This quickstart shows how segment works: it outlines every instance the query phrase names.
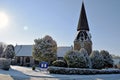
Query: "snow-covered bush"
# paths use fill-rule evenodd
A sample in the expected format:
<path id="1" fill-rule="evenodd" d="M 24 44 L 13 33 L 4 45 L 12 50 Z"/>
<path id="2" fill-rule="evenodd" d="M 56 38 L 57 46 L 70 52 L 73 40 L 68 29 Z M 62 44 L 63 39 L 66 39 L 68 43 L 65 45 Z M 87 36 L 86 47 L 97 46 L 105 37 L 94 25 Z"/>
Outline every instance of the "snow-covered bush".
<path id="1" fill-rule="evenodd" d="M 67 67 L 67 63 L 63 60 L 57 60 L 53 62 L 52 65 L 58 67 Z"/>
<path id="2" fill-rule="evenodd" d="M 86 49 L 85 48 L 81 48 L 80 51 L 80 53 L 84 55 L 84 57 L 86 60 L 87 68 L 92 68 L 92 64 L 88 54 Z"/>
<path id="3" fill-rule="evenodd" d="M 113 62 L 112 57 L 109 53 L 108 51 L 102 50 L 101 49 L 100 53 L 103 57 L 104 61 L 104 67 L 113 67 Z"/>
<path id="4" fill-rule="evenodd" d="M 34 40 L 35 44 L 33 46 L 33 53 L 32 54 L 34 59 L 38 61 L 45 61 L 49 63 L 50 64 L 57 59 L 57 55 L 56 54 L 57 50 L 57 46 L 56 41 L 53 40 L 52 37 L 51 37 L 47 35 L 48 36 L 44 36 L 46 37 L 40 39 L 36 39 Z"/>
<path id="5" fill-rule="evenodd" d="M 0 58 L 0 69 L 7 70 L 9 70 L 11 61 L 10 59 L 2 58 Z"/>
<path id="6" fill-rule="evenodd" d="M 92 68 L 96 69 L 100 69 L 104 67 L 104 61 L 103 56 L 98 52 L 100 51 L 93 51 L 90 56 L 90 57 L 92 64 Z"/>
<path id="7" fill-rule="evenodd" d="M 90 59 L 89 58 L 86 50 L 82 48 L 80 51 L 68 51 L 64 57 L 65 61 L 66 60 L 68 67 L 77 68 L 89 68 L 90 66 Z"/>
<path id="8" fill-rule="evenodd" d="M 93 69 L 81 68 L 70 68 L 56 67 L 49 67 L 48 70 L 50 73 L 55 74 L 84 74 L 82 75 L 89 74 L 119 74 L 120 73 L 120 69 L 100 69 L 102 70 L 97 69 Z"/>
<path id="9" fill-rule="evenodd" d="M 5 50 L 2 56 L 2 57 L 7 58 L 12 58 L 10 59 L 14 58 L 15 54 L 14 47 L 13 45 L 8 45 Z"/>
<path id="10" fill-rule="evenodd" d="M 32 67 L 32 70 L 36 70 L 34 69 L 36 68 L 34 64 Z"/>
<path id="11" fill-rule="evenodd" d="M 16 64 L 16 60 L 15 59 L 11 59 L 11 65 L 15 65 Z"/>

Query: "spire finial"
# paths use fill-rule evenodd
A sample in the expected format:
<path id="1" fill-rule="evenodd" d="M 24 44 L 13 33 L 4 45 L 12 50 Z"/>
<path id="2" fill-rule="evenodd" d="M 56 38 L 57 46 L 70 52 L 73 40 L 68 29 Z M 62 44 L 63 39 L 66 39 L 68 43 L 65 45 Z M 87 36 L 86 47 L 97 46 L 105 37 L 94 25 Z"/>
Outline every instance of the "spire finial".
<path id="1" fill-rule="evenodd" d="M 84 5 L 84 1 L 82 0 L 82 4 L 80 16 L 78 24 L 77 31 L 81 30 L 85 30 L 89 31 L 89 28 L 86 14 Z"/>
<path id="2" fill-rule="evenodd" d="M 82 3 L 84 3 L 84 0 L 82 0 Z"/>
<path id="3" fill-rule="evenodd" d="M 84 4 L 84 0 L 82 0 L 82 4 Z"/>

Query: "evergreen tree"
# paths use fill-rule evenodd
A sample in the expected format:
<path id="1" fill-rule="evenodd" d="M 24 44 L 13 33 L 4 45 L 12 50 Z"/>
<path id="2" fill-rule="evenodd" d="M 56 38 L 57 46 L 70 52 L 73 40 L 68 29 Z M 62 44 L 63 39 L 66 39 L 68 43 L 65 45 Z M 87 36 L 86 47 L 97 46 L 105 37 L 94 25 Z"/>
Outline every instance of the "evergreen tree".
<path id="1" fill-rule="evenodd" d="M 113 67 L 113 62 L 112 57 L 109 53 L 108 51 L 102 50 L 101 49 L 100 53 L 103 57 L 104 61 L 104 67 Z"/>
<path id="2" fill-rule="evenodd" d="M 92 64 L 92 68 L 96 69 L 100 69 L 104 67 L 104 61 L 103 56 L 98 52 L 100 51 L 93 51 L 90 56 L 90 57 Z"/>
<path id="3" fill-rule="evenodd" d="M 12 58 L 10 59 L 14 58 L 15 55 L 14 46 L 10 44 L 9 46 L 8 44 L 3 54 L 2 53 L 2 57 L 8 58 Z"/>
<path id="4" fill-rule="evenodd" d="M 64 59 L 66 60 L 68 67 L 77 68 L 91 68 L 91 67 L 90 63 L 91 65 L 90 61 L 87 51 L 83 48 L 82 47 L 80 51 L 73 51 L 75 50 L 69 51 L 65 54 Z"/>
<path id="5" fill-rule="evenodd" d="M 32 54 L 34 59 L 38 61 L 45 61 L 49 63 L 50 64 L 57 59 L 57 53 L 56 55 L 57 51 L 57 46 L 56 41 L 53 40 L 52 37 L 51 37 L 47 35 L 45 37 L 40 39 L 36 39 L 34 40 L 35 44 L 33 46 L 33 53 Z"/>

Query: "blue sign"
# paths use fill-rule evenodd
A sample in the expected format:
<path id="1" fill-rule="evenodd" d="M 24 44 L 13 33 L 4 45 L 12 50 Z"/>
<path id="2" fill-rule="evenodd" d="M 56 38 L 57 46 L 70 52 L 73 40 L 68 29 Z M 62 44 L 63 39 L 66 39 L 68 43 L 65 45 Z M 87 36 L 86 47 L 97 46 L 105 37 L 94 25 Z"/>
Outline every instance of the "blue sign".
<path id="1" fill-rule="evenodd" d="M 40 68 L 48 68 L 48 62 L 41 62 L 39 65 Z"/>

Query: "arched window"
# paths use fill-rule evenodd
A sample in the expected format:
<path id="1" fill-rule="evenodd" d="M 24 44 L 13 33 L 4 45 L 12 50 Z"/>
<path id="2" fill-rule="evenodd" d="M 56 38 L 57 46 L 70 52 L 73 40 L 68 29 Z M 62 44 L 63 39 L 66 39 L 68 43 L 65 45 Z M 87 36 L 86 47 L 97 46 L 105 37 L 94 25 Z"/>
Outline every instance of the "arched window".
<path id="1" fill-rule="evenodd" d="M 17 57 L 17 63 L 20 64 L 20 57 Z"/>
<path id="2" fill-rule="evenodd" d="M 77 36 L 76 39 L 76 40 L 80 40 L 83 41 L 87 39 L 88 37 L 88 33 L 87 35 L 86 31 L 80 31 Z"/>
<path id="3" fill-rule="evenodd" d="M 25 59 L 26 63 L 30 63 L 30 58 L 28 57 Z"/>

